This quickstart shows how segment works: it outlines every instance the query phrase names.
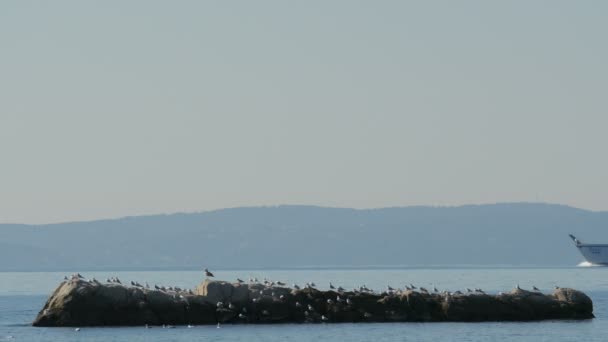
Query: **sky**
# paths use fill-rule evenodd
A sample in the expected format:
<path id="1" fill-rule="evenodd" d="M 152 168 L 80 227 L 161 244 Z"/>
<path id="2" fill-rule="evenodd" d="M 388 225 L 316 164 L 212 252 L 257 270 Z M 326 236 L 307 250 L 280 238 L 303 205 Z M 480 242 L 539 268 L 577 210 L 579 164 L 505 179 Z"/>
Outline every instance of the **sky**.
<path id="1" fill-rule="evenodd" d="M 607 106 L 608 72 L 608 1 L 324 1 L 25 1 L 0 2 L 0 223 L 45 223 L 162 213 L 201 211 L 227 207 L 296 204 L 364 208 L 416 205 L 440 206 L 518 201 L 559 203 L 592 210 L 608 210 Z"/>

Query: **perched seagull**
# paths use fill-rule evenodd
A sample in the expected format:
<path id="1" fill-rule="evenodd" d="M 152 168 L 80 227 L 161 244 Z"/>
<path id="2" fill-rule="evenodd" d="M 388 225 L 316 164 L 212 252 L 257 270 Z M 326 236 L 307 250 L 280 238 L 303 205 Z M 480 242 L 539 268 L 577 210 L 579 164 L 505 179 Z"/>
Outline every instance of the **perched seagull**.
<path id="1" fill-rule="evenodd" d="M 277 281 L 276 284 L 280 286 L 285 286 L 286 284 L 280 281 Z"/>
<path id="2" fill-rule="evenodd" d="M 295 305 L 297 307 L 301 307 L 302 305 L 298 302 L 296 302 Z"/>
<path id="3" fill-rule="evenodd" d="M 417 287 L 410 283 L 410 288 L 413 290 L 417 289 Z"/>
<path id="4" fill-rule="evenodd" d="M 536 291 L 540 292 L 540 290 L 535 286 L 533 286 L 533 290 Z"/>
<path id="5" fill-rule="evenodd" d="M 433 290 L 435 293 L 439 292 L 437 288 L 433 285 Z"/>
<path id="6" fill-rule="evenodd" d="M 211 273 L 206 267 L 204 270 L 206 278 L 207 277 L 214 277 L 213 273 Z"/>
<path id="7" fill-rule="evenodd" d="M 556 285 L 557 286 L 554 286 L 555 291 L 556 290 L 560 289 L 560 287 Z"/>
<path id="8" fill-rule="evenodd" d="M 241 279 L 239 278 L 238 278 L 237 277 L 237 282 L 240 284 L 245 282 Z"/>
<path id="9" fill-rule="evenodd" d="M 331 299 L 327 299 L 327 303 L 329 304 L 333 304 L 333 301 Z"/>
<path id="10" fill-rule="evenodd" d="M 522 290 L 521 289 L 519 285 L 518 283 L 516 286 L 517 291 L 518 290 Z"/>
<path id="11" fill-rule="evenodd" d="M 394 287 L 393 289 L 390 285 L 387 285 L 387 291 L 390 292 L 394 291 Z"/>
<path id="12" fill-rule="evenodd" d="M 326 316 L 322 315 L 321 318 L 322 321 L 328 321 L 329 320 Z"/>
<path id="13" fill-rule="evenodd" d="M 247 316 L 241 313 L 237 316 L 241 319 L 246 319 L 247 317 Z"/>
<path id="14" fill-rule="evenodd" d="M 331 289 L 335 289 L 334 285 L 330 282 L 329 284 L 329 288 Z"/>
<path id="15" fill-rule="evenodd" d="M 64 280 L 68 280 L 68 277 L 66 276 L 64 276 Z"/>
<path id="16" fill-rule="evenodd" d="M 300 288 L 297 284 L 293 284 L 293 288 L 297 290 L 301 289 Z"/>
<path id="17" fill-rule="evenodd" d="M 343 287 L 339 286 L 337 290 L 340 292 L 344 292 L 345 290 Z"/>

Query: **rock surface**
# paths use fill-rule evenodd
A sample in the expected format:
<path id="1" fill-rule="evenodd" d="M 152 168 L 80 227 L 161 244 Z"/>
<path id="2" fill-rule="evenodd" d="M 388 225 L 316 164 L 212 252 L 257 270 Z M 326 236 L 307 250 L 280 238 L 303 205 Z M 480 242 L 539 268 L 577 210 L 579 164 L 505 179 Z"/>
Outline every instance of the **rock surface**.
<path id="1" fill-rule="evenodd" d="M 34 321 L 33 326 L 117 326 L 206 324 L 229 323 L 297 323 L 338 322 L 440 322 L 447 321 L 468 322 L 491 321 L 522 321 L 556 319 L 593 319 L 593 305 L 591 299 L 582 292 L 567 288 L 559 289 L 551 294 L 518 290 L 499 295 L 475 294 L 431 294 L 412 291 L 384 293 L 319 291 L 313 288 L 294 290 L 286 287 L 266 286 L 262 284 L 232 284 L 227 282 L 206 280 L 191 294 L 185 291 L 153 290 L 112 283 L 104 284 L 75 279 L 60 283 Z"/>

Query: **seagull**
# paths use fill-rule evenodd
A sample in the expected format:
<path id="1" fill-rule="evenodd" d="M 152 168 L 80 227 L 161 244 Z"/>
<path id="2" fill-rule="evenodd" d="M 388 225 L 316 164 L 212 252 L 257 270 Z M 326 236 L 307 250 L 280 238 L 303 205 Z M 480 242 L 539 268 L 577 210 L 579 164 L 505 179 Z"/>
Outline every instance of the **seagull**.
<path id="1" fill-rule="evenodd" d="M 535 286 L 533 286 L 533 290 L 536 291 L 540 292 L 540 290 Z"/>
<path id="2" fill-rule="evenodd" d="M 211 273 L 206 267 L 204 270 L 206 278 L 207 277 L 214 277 L 213 273 Z"/>
<path id="3" fill-rule="evenodd" d="M 426 293 L 428 293 L 428 290 L 426 288 L 422 287 L 420 287 L 420 291 Z"/>
<path id="4" fill-rule="evenodd" d="M 115 280 L 116 283 L 122 284 L 118 277 L 116 277 Z"/>
<path id="5" fill-rule="evenodd" d="M 301 289 L 300 288 L 297 284 L 293 284 L 293 288 L 297 290 Z"/>
<path id="6" fill-rule="evenodd" d="M 344 292 L 345 290 L 343 287 L 339 286 L 337 290 L 340 292 Z"/>
<path id="7" fill-rule="evenodd" d="M 556 285 L 557 286 L 554 286 L 555 291 L 556 290 L 560 289 L 560 287 Z"/>
<path id="8" fill-rule="evenodd" d="M 301 307 L 302 305 L 298 302 L 296 302 L 295 305 L 297 307 Z"/>
<path id="9" fill-rule="evenodd" d="M 277 281 L 276 284 L 280 286 L 285 286 L 286 284 L 280 281 Z"/>
<path id="10" fill-rule="evenodd" d="M 437 288 L 433 285 L 433 290 L 435 293 L 439 292 Z"/>
<path id="11" fill-rule="evenodd" d="M 414 287 L 414 285 L 410 283 L 410 288 L 413 290 L 417 289 L 415 285 Z"/>
<path id="12" fill-rule="evenodd" d="M 335 289 L 334 285 L 330 282 L 329 284 L 329 288 L 331 289 Z"/>
<path id="13" fill-rule="evenodd" d="M 241 279 L 239 278 L 238 278 L 237 277 L 237 282 L 240 284 L 245 282 Z"/>
<path id="14" fill-rule="evenodd" d="M 521 289 L 519 285 L 518 283 L 516 286 L 517 291 L 518 290 L 522 290 Z"/>
<path id="15" fill-rule="evenodd" d="M 310 311 L 314 311 L 314 307 L 313 309 L 312 305 L 308 304 L 308 310 Z"/>
<path id="16" fill-rule="evenodd" d="M 237 316 L 242 319 L 246 319 L 247 316 L 241 313 Z"/>
<path id="17" fill-rule="evenodd" d="M 327 299 L 327 303 L 329 304 L 333 304 L 333 301 L 331 299 Z"/>
<path id="18" fill-rule="evenodd" d="M 326 316 L 322 315 L 321 318 L 322 321 L 328 321 L 329 320 Z"/>
<path id="19" fill-rule="evenodd" d="M 390 285 L 387 285 L 387 291 L 390 292 L 394 291 L 394 287 L 393 289 Z"/>

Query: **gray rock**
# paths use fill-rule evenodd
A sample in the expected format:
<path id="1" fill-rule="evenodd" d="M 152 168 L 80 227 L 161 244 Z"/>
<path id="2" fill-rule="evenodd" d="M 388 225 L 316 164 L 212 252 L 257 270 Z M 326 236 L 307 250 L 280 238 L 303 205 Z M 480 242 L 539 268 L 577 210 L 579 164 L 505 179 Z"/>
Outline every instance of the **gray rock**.
<path id="1" fill-rule="evenodd" d="M 583 293 L 572 289 L 560 289 L 551 294 L 516 290 L 501 295 L 473 294 L 454 295 L 432 294 L 409 291 L 391 294 L 380 294 L 347 292 L 339 294 L 342 300 L 337 300 L 338 293 L 308 288 L 297 290 L 281 287 L 267 287 L 256 285 L 232 284 L 227 282 L 206 280 L 196 288 L 196 294 L 178 294 L 113 284 L 97 284 L 75 279 L 60 283 L 34 321 L 34 326 L 82 326 L 135 325 L 245 323 L 385 322 L 435 322 L 522 321 L 552 319 L 593 319 L 593 304 L 590 298 Z"/>

